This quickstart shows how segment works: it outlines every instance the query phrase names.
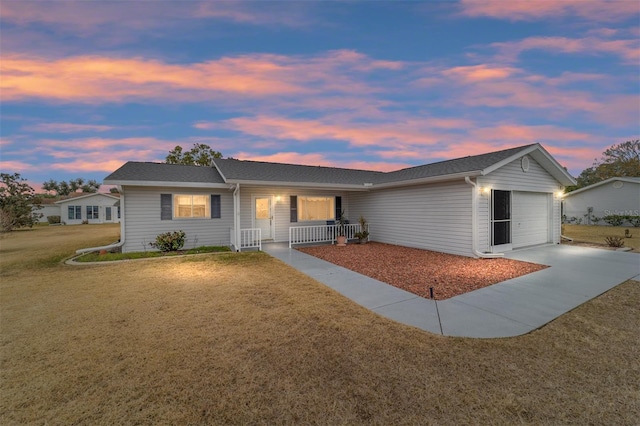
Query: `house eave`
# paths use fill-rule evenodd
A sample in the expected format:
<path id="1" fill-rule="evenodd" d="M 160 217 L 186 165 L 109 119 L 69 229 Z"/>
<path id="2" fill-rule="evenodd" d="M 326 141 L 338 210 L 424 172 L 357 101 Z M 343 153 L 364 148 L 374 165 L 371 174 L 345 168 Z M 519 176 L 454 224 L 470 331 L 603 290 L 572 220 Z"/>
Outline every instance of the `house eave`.
<path id="1" fill-rule="evenodd" d="M 482 171 L 477 170 L 475 171 L 471 171 L 428 177 L 424 178 L 404 180 L 398 181 L 379 184 L 376 184 L 371 188 L 376 189 L 380 189 L 414 185 L 433 183 L 455 180 L 463 179 L 466 177 L 476 177 L 482 175 Z"/>
<path id="2" fill-rule="evenodd" d="M 224 183 L 191 182 L 158 181 L 148 181 L 126 180 L 105 180 L 104 185 L 114 185 L 122 187 L 127 186 L 157 187 L 187 188 L 228 188 L 228 184 Z"/>
<path id="3" fill-rule="evenodd" d="M 640 184 L 638 181 L 625 177 L 613 177 L 597 183 L 584 187 L 568 193 L 564 194 L 564 198 L 570 197 L 570 196 L 578 194 L 614 181 L 620 181 L 635 184 Z"/>
<path id="4" fill-rule="evenodd" d="M 86 195 L 69 198 L 62 200 L 55 201 L 53 204 L 62 204 L 68 202 L 72 202 L 78 200 L 84 199 L 90 197 L 100 195 L 104 196 L 117 200 L 120 198 L 109 194 L 103 193 L 90 193 Z"/>
<path id="5" fill-rule="evenodd" d="M 228 179 L 227 184 L 239 184 L 243 186 L 281 187 L 300 187 L 310 189 L 336 189 L 348 191 L 367 191 L 376 186 L 374 185 L 370 186 L 366 186 L 363 184 L 340 184 L 328 183 L 306 182 L 275 181 L 238 180 L 237 179 Z"/>

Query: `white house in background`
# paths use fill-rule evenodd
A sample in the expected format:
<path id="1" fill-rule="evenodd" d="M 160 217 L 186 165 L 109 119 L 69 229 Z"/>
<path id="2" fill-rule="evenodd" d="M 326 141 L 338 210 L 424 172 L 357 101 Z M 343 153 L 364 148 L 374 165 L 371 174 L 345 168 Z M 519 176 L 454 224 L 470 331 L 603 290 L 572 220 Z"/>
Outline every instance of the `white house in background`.
<path id="1" fill-rule="evenodd" d="M 599 218 L 610 215 L 623 215 L 640 216 L 640 177 L 615 177 L 565 194 L 563 204 L 563 212 L 567 219 L 573 218 L 582 219 L 582 224 L 591 224 L 591 218 L 595 216 Z"/>
<path id="2" fill-rule="evenodd" d="M 48 221 L 47 216 L 60 216 L 60 206 L 54 203 L 58 200 L 54 199 L 46 198 L 42 199 L 41 206 L 43 206 L 39 209 L 34 208 L 34 212 L 42 214 L 42 216 L 37 220 L 41 223 L 47 223 Z"/>
<path id="3" fill-rule="evenodd" d="M 336 231 L 332 224 L 343 210 L 353 225 L 362 214 L 370 224 L 370 240 L 467 256 L 483 257 L 520 247 L 560 242 L 561 199 L 564 186 L 575 184 L 574 180 L 540 144 L 524 146 L 389 172 L 384 172 L 224 159 L 215 159 L 211 167 L 186 166 L 160 163 L 128 162 L 106 178 L 104 184 L 118 186 L 123 210 L 120 245 L 124 252 L 147 250 L 158 234 L 182 229 L 187 235 L 186 248 L 204 245 L 229 245 L 238 250 L 253 244 L 259 234 L 262 241 L 295 243 L 327 240 Z"/>
<path id="4" fill-rule="evenodd" d="M 120 199 L 117 195 L 102 193 L 91 193 L 57 201 L 53 203 L 59 207 L 58 213 L 61 217 L 61 221 L 69 225 L 81 224 L 86 220 L 89 224 L 104 223 L 120 223 L 120 210 L 119 203 Z"/>

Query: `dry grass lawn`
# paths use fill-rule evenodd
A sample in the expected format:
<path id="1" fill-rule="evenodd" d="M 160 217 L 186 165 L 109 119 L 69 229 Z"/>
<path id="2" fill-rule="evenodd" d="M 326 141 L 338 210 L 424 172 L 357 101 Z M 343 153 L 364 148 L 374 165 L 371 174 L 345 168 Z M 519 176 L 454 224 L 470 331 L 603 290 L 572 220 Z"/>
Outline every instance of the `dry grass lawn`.
<path id="1" fill-rule="evenodd" d="M 60 243 L 65 231 L 74 234 L 83 227 L 66 226 L 19 233 L 0 239 L 1 275 L 0 424 L 30 424 L 542 424 L 636 424 L 640 414 L 640 338 L 640 282 L 627 282 L 531 334 L 517 338 L 485 340 L 440 337 L 382 318 L 263 253 L 219 254 L 74 267 L 53 263 L 76 248 L 109 242 L 113 229 L 96 227 L 81 240 L 70 234 L 71 243 Z M 4 261 L 10 253 L 14 260 Z"/>
<path id="2" fill-rule="evenodd" d="M 625 229 L 629 229 L 632 236 L 631 238 L 624 238 L 624 247 L 630 247 L 636 252 L 640 252 L 640 228 L 626 227 L 598 226 L 563 224 L 563 235 L 567 236 L 573 239 L 577 242 L 581 242 L 592 243 L 606 246 L 605 238 L 610 236 L 625 237 Z"/>

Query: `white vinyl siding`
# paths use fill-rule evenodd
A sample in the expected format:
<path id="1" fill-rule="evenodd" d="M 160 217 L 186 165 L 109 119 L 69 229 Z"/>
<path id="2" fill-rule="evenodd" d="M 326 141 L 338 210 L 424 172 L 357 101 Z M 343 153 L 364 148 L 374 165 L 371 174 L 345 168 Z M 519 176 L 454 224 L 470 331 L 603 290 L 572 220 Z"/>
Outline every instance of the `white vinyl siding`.
<path id="1" fill-rule="evenodd" d="M 560 243 L 560 199 L 556 194 L 563 188 L 558 182 L 532 158 L 529 157 L 529 169 L 525 173 L 522 169 L 520 158 L 485 176 L 479 177 L 477 181 L 478 187 L 483 188 L 544 194 L 547 200 L 549 213 L 548 217 L 547 240 L 554 243 Z M 478 195 L 478 251 L 490 251 L 490 235 L 489 212 L 490 192 L 480 191 Z M 518 218 L 514 217 L 512 222 L 516 223 Z"/>
<path id="2" fill-rule="evenodd" d="M 253 221 L 253 216 L 254 206 L 252 205 L 254 197 L 261 197 L 268 196 L 272 197 L 272 214 L 274 218 L 274 233 L 273 240 L 276 242 L 288 242 L 289 238 L 289 227 L 319 225 L 326 225 L 326 220 L 295 222 L 290 222 L 291 213 L 290 206 L 290 196 L 295 195 L 295 196 L 342 197 L 342 207 L 345 211 L 345 216 L 349 218 L 352 223 L 356 223 L 358 218 L 354 215 L 350 216 L 348 206 L 348 197 L 351 197 L 353 193 L 346 193 L 339 190 L 322 190 L 302 188 L 284 187 L 274 187 L 240 186 L 240 216 L 241 228 L 251 228 L 254 226 Z"/>
<path id="3" fill-rule="evenodd" d="M 232 192 L 225 189 L 192 189 L 142 187 L 126 186 L 124 193 L 124 208 L 122 212 L 125 227 L 124 232 L 125 242 L 123 246 L 123 252 L 129 252 L 151 250 L 149 243 L 154 241 L 157 235 L 167 232 L 182 230 L 186 233 L 185 249 L 201 246 L 230 246 L 230 230 L 233 226 L 233 203 Z M 178 219 L 174 220 L 161 220 L 161 194 L 186 194 L 209 196 L 213 194 L 219 194 L 221 198 L 221 218 L 217 219 L 206 218 L 194 218 L 187 220 Z"/>
<path id="4" fill-rule="evenodd" d="M 356 219 L 363 214 L 371 226 L 371 239 L 375 241 L 468 256 L 472 256 L 472 187 L 463 181 L 456 181 L 426 185 L 421 185 L 393 188 L 362 193 L 353 193 L 349 195 L 350 216 Z"/>

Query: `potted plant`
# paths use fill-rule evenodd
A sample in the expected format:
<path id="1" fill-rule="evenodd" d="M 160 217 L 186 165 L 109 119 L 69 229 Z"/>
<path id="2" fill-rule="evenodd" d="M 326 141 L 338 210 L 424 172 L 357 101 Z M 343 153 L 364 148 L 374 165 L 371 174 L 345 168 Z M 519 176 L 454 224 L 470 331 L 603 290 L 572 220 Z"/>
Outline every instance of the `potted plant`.
<path id="1" fill-rule="evenodd" d="M 344 214 L 344 210 L 340 211 L 340 215 L 337 219 L 338 225 L 337 246 L 345 246 L 347 242 L 345 225 L 348 224 L 348 220 L 346 219 Z"/>
<path id="2" fill-rule="evenodd" d="M 361 230 L 355 233 L 354 232 L 354 236 L 359 239 L 359 243 L 362 244 L 366 244 L 368 240 L 369 233 L 368 228 L 368 224 L 365 218 L 361 215 L 359 219 L 360 229 Z"/>

